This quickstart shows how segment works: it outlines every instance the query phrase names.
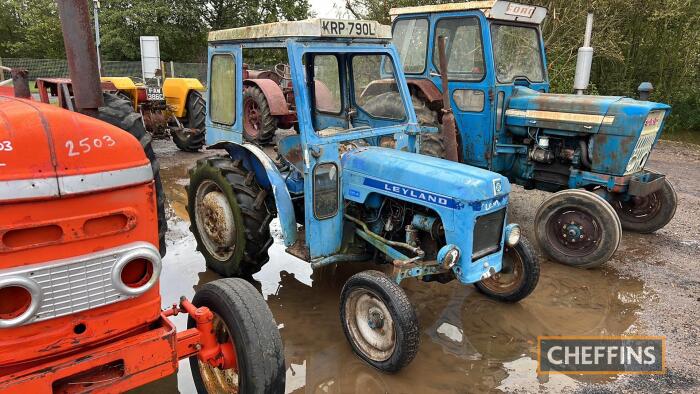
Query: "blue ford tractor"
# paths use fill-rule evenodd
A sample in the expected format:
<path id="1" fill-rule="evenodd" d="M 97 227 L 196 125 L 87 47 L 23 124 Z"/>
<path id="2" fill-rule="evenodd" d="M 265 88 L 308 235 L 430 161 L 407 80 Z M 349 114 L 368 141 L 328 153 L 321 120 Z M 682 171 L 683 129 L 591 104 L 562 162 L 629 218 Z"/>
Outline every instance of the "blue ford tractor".
<path id="1" fill-rule="evenodd" d="M 455 120 L 457 141 L 442 133 L 425 135 L 420 142 L 420 152 L 444 158 L 449 147 L 455 145 L 458 161 L 504 174 L 510 181 L 526 188 L 555 192 L 540 207 L 535 218 L 535 231 L 541 248 L 552 258 L 568 265 L 588 268 L 597 266 L 608 260 L 618 247 L 622 229 L 645 233 L 653 232 L 665 226 L 675 214 L 677 200 L 674 190 L 664 176 L 644 169 L 651 151 L 658 139 L 670 109 L 667 105 L 647 101 L 651 84 L 643 83 L 640 87 L 640 100 L 623 97 L 582 95 L 588 84 L 593 49 L 589 46 L 593 15 L 589 15 L 584 46 L 580 49 L 574 86 L 576 94 L 550 94 L 543 41 L 540 26 L 547 13 L 545 8 L 502 1 L 476 1 L 470 2 L 392 9 L 393 37 L 416 108 L 424 109 L 420 123 L 446 127 L 443 117 L 448 111 Z M 443 88 L 438 56 L 439 41 L 444 41 L 447 58 L 447 89 Z M 450 106 L 443 106 L 443 92 Z"/>
<path id="2" fill-rule="evenodd" d="M 437 132 L 435 127 L 419 127 L 404 77 L 394 69 L 399 57 L 390 40 L 390 28 L 374 22 L 312 19 L 214 31 L 209 34 L 206 141 L 210 149 L 223 149 L 225 154 L 200 160 L 191 171 L 188 193 L 191 229 L 209 268 L 225 276 L 251 275 L 269 260 L 268 250 L 273 242 L 269 226 L 276 217 L 288 253 L 309 262 L 314 269 L 333 264 L 373 260 L 391 266 L 389 275 L 371 269 L 354 275 L 344 285 L 339 309 L 342 327 L 354 351 L 364 360 L 381 371 L 394 372 L 411 362 L 417 351 L 420 333 L 415 312 L 399 283 L 406 278 L 443 282 L 456 279 L 499 301 L 516 302 L 533 292 L 539 277 L 539 262 L 517 225 L 506 222 L 510 183 L 505 177 L 490 171 L 416 153 L 416 136 L 422 132 Z M 243 140 L 244 53 L 277 48 L 287 56 L 299 130 L 277 131 L 275 150 Z M 365 88 L 388 72 L 393 75 L 378 95 Z"/>

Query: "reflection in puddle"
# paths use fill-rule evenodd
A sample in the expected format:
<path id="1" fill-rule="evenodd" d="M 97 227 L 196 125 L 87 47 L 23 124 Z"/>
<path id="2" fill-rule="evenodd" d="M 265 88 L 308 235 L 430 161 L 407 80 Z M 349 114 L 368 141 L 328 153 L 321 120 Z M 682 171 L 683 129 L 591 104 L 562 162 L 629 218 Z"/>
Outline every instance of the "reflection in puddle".
<path id="1" fill-rule="evenodd" d="M 339 318 L 338 302 L 343 283 L 353 274 L 364 269 L 382 269 L 373 263 L 355 263 L 325 268 L 312 272 L 307 263 L 286 254 L 277 229 L 272 229 L 277 238 L 270 251 L 271 260 L 254 278 L 281 328 L 287 364 L 287 391 L 316 393 L 389 392 L 453 392 L 562 390 L 575 387 L 581 381 L 601 382 L 611 378 L 553 375 L 537 376 L 537 335 L 616 335 L 635 332 L 635 323 L 641 300 L 648 297 L 641 281 L 620 277 L 614 269 L 580 270 L 544 261 L 539 286 L 530 297 L 517 304 L 503 304 L 485 298 L 470 287 L 453 282 L 445 285 L 407 280 L 402 283 L 416 309 L 422 330 L 420 351 L 414 361 L 397 375 L 385 375 L 364 364 L 352 352 L 343 334 Z M 206 270 L 203 258 L 195 249 L 195 242 L 188 229 L 183 182 L 187 175 L 188 163 L 174 165 L 162 170 L 166 191 L 176 216 L 170 223 L 168 250 L 161 279 L 161 290 L 164 302 L 171 302 L 181 295 L 192 296 L 197 285 L 216 279 L 218 275 Z M 178 389 L 184 393 L 194 393 L 188 364 L 183 362 L 178 375 Z M 158 382 L 149 386 L 150 392 L 171 392 L 169 383 Z M 184 328 L 185 319 L 181 316 L 176 319 L 177 328 Z"/>

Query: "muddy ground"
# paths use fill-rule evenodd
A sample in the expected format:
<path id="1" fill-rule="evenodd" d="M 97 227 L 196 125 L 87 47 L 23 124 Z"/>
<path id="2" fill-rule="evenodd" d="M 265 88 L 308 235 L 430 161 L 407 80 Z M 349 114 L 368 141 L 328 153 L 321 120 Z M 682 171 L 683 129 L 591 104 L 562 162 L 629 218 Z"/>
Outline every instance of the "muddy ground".
<path id="1" fill-rule="evenodd" d="M 287 366 L 287 392 L 325 393 L 538 392 L 700 392 L 700 272 L 700 146 L 662 141 L 653 154 L 647 167 L 666 174 L 678 193 L 679 205 L 675 217 L 667 227 L 651 235 L 625 234 L 618 251 L 610 262 L 595 270 L 581 270 L 560 265 L 542 258 L 542 273 L 538 287 L 530 297 L 516 305 L 504 305 L 485 298 L 470 287 L 453 282 L 445 285 L 406 280 L 403 285 L 416 308 L 422 331 L 420 351 L 415 360 L 397 375 L 385 375 L 362 363 L 351 351 L 343 335 L 338 316 L 338 297 L 344 281 L 355 272 L 376 266 L 372 263 L 349 264 L 312 273 L 307 264 L 286 254 L 277 229 L 270 262 L 254 278 L 278 322 L 284 343 Z M 537 376 L 536 345 L 538 335 L 663 335 L 666 339 L 666 375 L 572 376 L 557 375 Z M 188 183 L 187 170 L 197 159 L 214 153 L 187 154 L 179 151 L 168 141 L 156 141 L 155 146 L 161 161 L 161 171 L 170 205 L 168 249 L 161 281 L 164 307 L 181 295 L 192 296 L 197 285 L 219 278 L 214 272 L 208 271 L 189 231 L 184 186 Z M 527 236 L 534 242 L 532 223 L 537 206 L 548 194 L 516 187 L 512 194 L 511 219 L 523 225 Z M 143 388 L 140 392 L 193 393 L 188 362 L 182 362 L 179 374 Z M 181 315 L 176 322 L 183 329 L 185 322 Z"/>

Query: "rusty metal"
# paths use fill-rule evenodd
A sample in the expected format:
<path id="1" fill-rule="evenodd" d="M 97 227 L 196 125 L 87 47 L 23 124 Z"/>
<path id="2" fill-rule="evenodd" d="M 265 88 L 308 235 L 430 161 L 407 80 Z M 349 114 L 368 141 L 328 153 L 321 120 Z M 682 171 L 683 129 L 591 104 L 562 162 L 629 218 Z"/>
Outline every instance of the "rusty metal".
<path id="1" fill-rule="evenodd" d="M 441 131 L 445 148 L 445 159 L 457 162 L 459 162 L 457 133 L 456 128 L 456 121 L 451 106 L 448 83 L 448 70 L 446 52 L 446 36 L 439 36 L 438 41 L 439 61 L 442 86 L 443 108 L 442 129 Z"/>
<path id="2" fill-rule="evenodd" d="M 89 9 L 87 0 L 57 0 L 58 8 L 64 40 L 65 49 L 75 98 L 75 106 L 78 111 L 95 115 L 98 108 L 104 105 L 97 61 L 97 52 L 95 43 L 92 33 L 92 28 Z"/>
<path id="3" fill-rule="evenodd" d="M 15 97 L 28 99 L 31 98 L 31 93 L 29 89 L 28 76 L 28 70 L 24 69 L 11 69 L 10 71 L 12 79 Z"/>
<path id="4" fill-rule="evenodd" d="M 427 103 L 442 102 L 442 94 L 432 81 L 423 79 L 409 78 L 406 81 L 408 86 L 417 88 L 418 91 L 422 93 Z"/>

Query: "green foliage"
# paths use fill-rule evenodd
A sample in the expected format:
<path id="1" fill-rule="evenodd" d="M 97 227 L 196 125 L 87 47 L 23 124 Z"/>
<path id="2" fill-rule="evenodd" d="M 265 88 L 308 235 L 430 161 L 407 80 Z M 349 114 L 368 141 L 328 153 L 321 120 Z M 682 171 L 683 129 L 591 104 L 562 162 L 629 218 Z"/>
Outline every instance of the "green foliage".
<path id="1" fill-rule="evenodd" d="M 309 14 L 309 0 L 146 0 L 102 0 L 100 9 L 101 55 L 104 60 L 140 60 L 140 49 L 139 36 L 146 35 L 159 36 L 161 59 L 183 61 L 206 62 L 206 35 L 209 30 L 236 27 L 286 20 L 305 19 Z M 59 19 L 55 0 L 0 0 L 0 57 L 53 58 L 65 58 Z M 90 5 L 92 14 L 93 1 L 87 0 Z"/>
<path id="2" fill-rule="evenodd" d="M 515 0 L 519 2 L 544 6 L 549 10 L 542 27 L 547 54 L 548 70 L 552 91 L 562 93 L 571 93 L 575 70 L 577 51 L 583 42 L 587 11 L 592 9 L 595 15 L 592 44 L 595 50 L 589 93 L 594 94 L 636 96 L 639 83 L 643 81 L 651 81 L 656 88 L 651 100 L 668 103 L 672 106 L 672 114 L 665 133 L 684 132 L 700 133 L 700 28 L 700 1 L 694 0 Z M 348 10 L 357 17 L 377 20 L 389 24 L 389 10 L 393 7 L 425 5 L 426 1 L 414 0 L 348 0 Z M 453 1 L 428 1 L 429 4 L 449 3 Z"/>

